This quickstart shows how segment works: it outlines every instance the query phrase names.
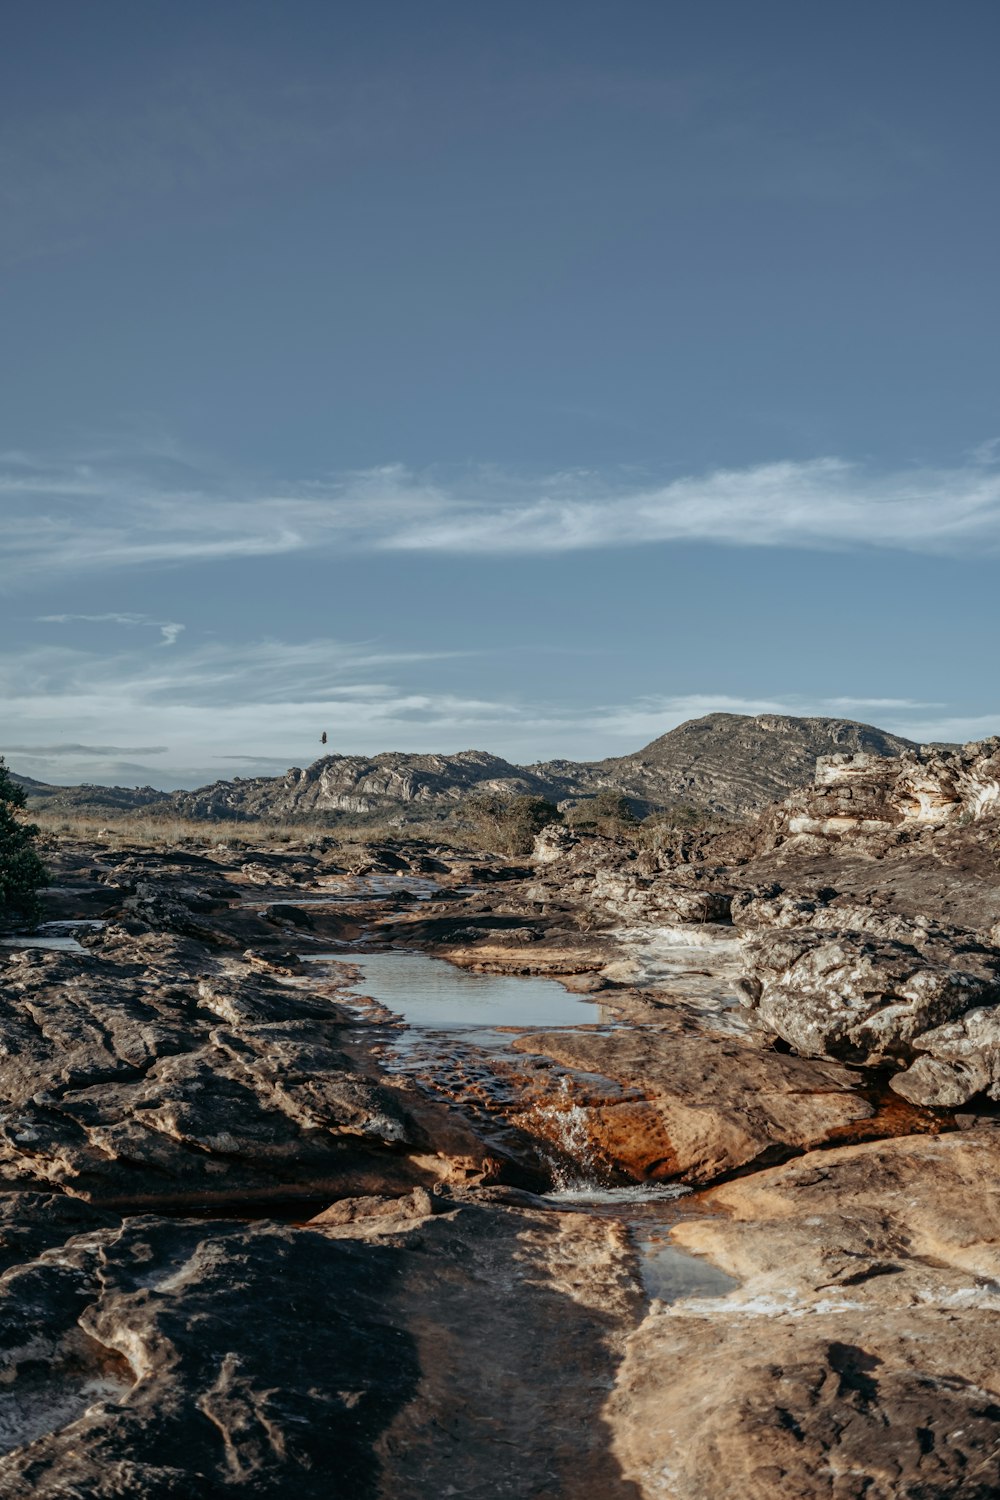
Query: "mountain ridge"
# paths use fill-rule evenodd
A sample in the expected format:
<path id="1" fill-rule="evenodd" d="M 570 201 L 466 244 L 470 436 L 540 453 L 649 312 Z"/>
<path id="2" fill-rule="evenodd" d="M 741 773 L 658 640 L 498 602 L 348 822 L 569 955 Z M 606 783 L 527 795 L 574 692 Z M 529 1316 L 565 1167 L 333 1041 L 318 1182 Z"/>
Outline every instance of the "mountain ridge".
<path id="1" fill-rule="evenodd" d="M 916 748 L 916 743 L 859 721 L 835 718 L 715 713 L 682 723 L 633 753 L 592 762 L 553 760 L 519 766 L 487 751 L 467 750 L 448 755 L 385 751 L 372 756 L 331 754 L 277 776 L 223 779 L 190 791 L 161 792 L 151 787 L 53 787 L 19 775 L 33 808 L 118 813 L 141 809 L 150 814 L 226 820 L 393 816 L 443 816 L 473 792 L 542 796 L 557 803 L 572 802 L 609 789 L 629 797 L 642 814 L 688 802 L 729 817 L 752 814 L 811 779 L 816 758 L 823 755 L 860 752 L 894 756 Z"/>

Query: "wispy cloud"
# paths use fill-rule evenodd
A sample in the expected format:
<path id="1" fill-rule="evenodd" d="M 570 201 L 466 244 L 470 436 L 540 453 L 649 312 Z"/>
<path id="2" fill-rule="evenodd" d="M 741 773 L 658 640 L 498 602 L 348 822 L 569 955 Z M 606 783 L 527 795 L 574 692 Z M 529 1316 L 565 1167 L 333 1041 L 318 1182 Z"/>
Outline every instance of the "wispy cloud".
<path id="1" fill-rule="evenodd" d="M 124 774 L 117 756 L 143 754 L 131 741 L 140 737 L 166 760 L 163 770 L 131 769 L 159 785 L 199 784 L 249 762 L 277 773 L 293 761 L 309 762 L 321 753 L 320 733 L 328 731 L 332 749 L 366 752 L 397 746 L 429 750 L 471 744 L 522 719 L 522 710 L 499 700 L 444 691 L 417 691 L 394 680 L 428 662 L 466 654 L 389 651 L 327 639 L 293 643 L 267 640 L 231 645 L 217 641 L 155 656 L 134 648 L 115 653 L 64 646 L 35 646 L 0 656 L 0 695 L 4 702 L 4 744 L 24 773 L 66 781 Z M 75 733 L 71 745 L 59 739 L 69 725 Z"/>
<path id="2" fill-rule="evenodd" d="M 184 468 L 180 481 L 138 457 L 59 463 L 13 454 L 0 461 L 0 501 L 5 543 L 0 578 L 25 580 L 62 573 L 206 562 L 323 550 L 496 555 L 537 554 L 693 542 L 743 547 L 880 548 L 959 555 L 1000 551 L 1000 472 L 993 443 L 953 467 L 879 471 L 836 458 L 768 463 L 639 485 L 611 476 L 575 471 L 533 479 L 478 468 L 458 478 L 415 473 L 398 465 L 263 489 Z M 171 622 L 155 622 L 169 644 L 181 628 Z M 122 615 L 119 623 L 153 623 Z"/>
<path id="3" fill-rule="evenodd" d="M 959 551 L 1000 545 L 1000 472 L 979 465 L 953 469 L 876 473 L 839 459 L 823 458 L 805 462 L 782 462 L 713 472 L 623 493 L 587 494 L 588 485 L 574 476 L 550 482 L 542 492 L 522 502 L 475 510 L 457 507 L 448 515 L 396 533 L 384 544 L 408 549 L 477 552 L 544 552 L 696 541 L 752 547 L 777 546 L 812 548 L 867 546 L 923 551 Z"/>
<path id="4" fill-rule="evenodd" d="M 110 756 L 131 755 L 161 755 L 167 753 L 169 747 L 161 745 L 141 746 L 95 745 L 67 742 L 53 744 L 33 745 L 11 743 L 6 746 L 7 752 L 49 757 L 93 757 L 102 758 Z"/>
<path id="5" fill-rule="evenodd" d="M 35 618 L 37 623 L 69 624 L 78 622 L 91 623 L 110 623 L 125 627 L 148 626 L 160 631 L 163 645 L 174 645 L 185 628 L 183 623 L 154 620 L 144 615 L 132 613 L 101 613 L 95 614 L 79 613 L 65 614 L 42 615 Z"/>

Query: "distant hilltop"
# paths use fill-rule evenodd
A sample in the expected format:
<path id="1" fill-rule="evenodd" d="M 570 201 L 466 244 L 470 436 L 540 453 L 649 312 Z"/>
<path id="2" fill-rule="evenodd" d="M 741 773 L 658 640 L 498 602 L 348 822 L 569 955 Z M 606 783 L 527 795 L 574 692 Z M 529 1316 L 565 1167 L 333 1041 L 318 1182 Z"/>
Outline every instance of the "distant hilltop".
<path id="1" fill-rule="evenodd" d="M 595 762 L 549 761 L 521 767 L 483 751 L 472 750 L 444 756 L 386 752 L 374 756 L 326 755 L 305 768 L 292 768 L 283 775 L 219 781 L 193 791 L 161 792 L 152 788 L 54 787 L 20 776 L 32 807 L 113 817 L 133 811 L 211 820 L 279 819 L 325 821 L 334 815 L 358 817 L 393 816 L 405 821 L 443 816 L 468 795 L 480 792 L 539 795 L 558 803 L 584 798 L 607 788 L 630 797 L 640 815 L 688 803 L 729 817 L 752 814 L 812 779 L 817 757 L 862 751 L 890 757 L 917 748 L 913 742 L 864 723 L 837 718 L 713 713 L 680 725 L 634 753 Z"/>

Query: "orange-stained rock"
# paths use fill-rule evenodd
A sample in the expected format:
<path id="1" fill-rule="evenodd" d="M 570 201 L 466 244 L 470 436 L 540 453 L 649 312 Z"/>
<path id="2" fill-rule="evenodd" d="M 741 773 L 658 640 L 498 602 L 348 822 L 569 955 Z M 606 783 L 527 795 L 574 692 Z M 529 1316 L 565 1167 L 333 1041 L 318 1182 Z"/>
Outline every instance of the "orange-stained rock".
<path id="1" fill-rule="evenodd" d="M 544 1055 L 587 1076 L 580 1078 L 534 1072 L 533 1087 L 538 1091 L 519 1120 L 525 1128 L 561 1144 L 571 1130 L 578 1145 L 588 1143 L 599 1158 L 640 1180 L 674 1178 L 703 1183 L 762 1159 L 770 1161 L 830 1142 L 898 1132 L 940 1128 L 930 1116 L 893 1098 L 889 1104 L 858 1074 L 838 1064 L 801 1059 L 675 1021 L 658 1027 L 624 1028 L 611 1032 L 548 1032 L 518 1039 L 517 1050 Z M 603 1090 L 599 1079 L 588 1075 L 601 1075 L 621 1088 Z"/>

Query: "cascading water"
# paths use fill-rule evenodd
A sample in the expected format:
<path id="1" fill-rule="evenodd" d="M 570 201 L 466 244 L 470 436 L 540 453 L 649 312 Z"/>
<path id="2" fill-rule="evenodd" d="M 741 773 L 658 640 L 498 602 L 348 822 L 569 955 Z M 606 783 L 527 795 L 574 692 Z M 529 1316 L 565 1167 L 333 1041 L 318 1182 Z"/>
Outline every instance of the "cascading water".
<path id="1" fill-rule="evenodd" d="M 559 1079 L 559 1097 L 555 1102 L 535 1106 L 524 1119 L 525 1124 L 540 1136 L 540 1155 L 549 1163 L 552 1174 L 552 1187 L 555 1192 L 585 1193 L 610 1188 L 621 1182 L 621 1176 L 594 1143 L 590 1133 L 588 1111 L 585 1106 L 573 1100 L 570 1079 L 565 1075 Z"/>

